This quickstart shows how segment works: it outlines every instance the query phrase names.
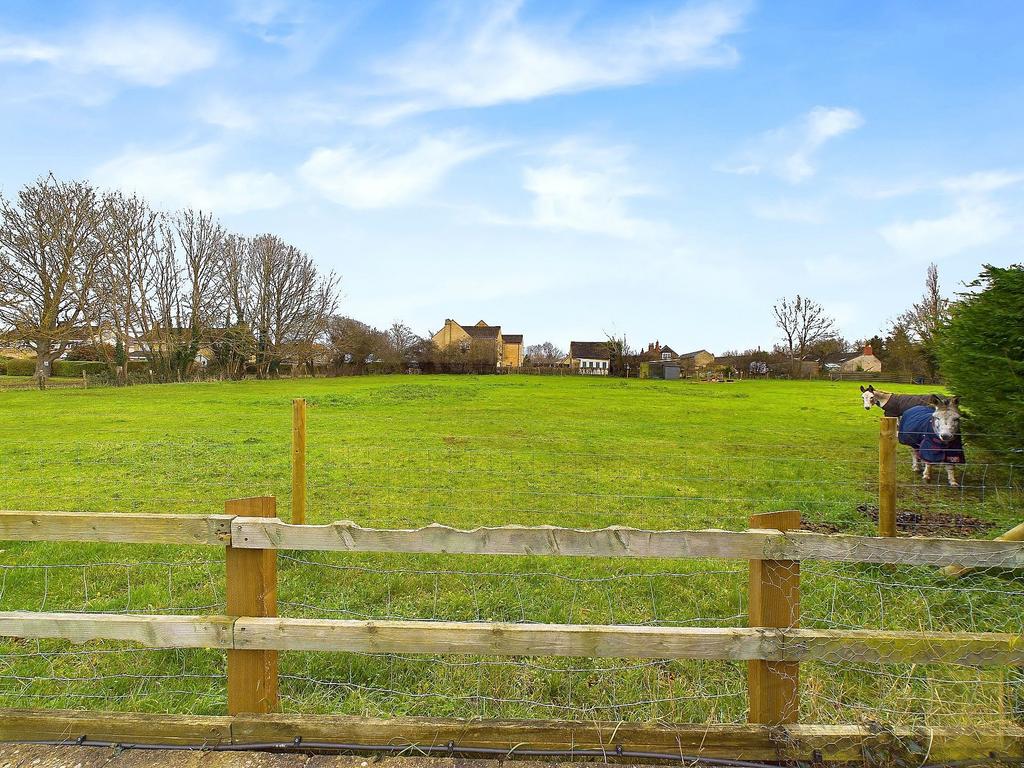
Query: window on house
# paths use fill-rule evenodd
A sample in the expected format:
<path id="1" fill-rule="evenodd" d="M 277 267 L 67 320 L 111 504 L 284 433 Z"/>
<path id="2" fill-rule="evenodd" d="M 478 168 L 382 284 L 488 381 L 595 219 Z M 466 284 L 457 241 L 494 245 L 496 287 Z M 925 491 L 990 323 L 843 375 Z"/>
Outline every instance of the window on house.
<path id="1" fill-rule="evenodd" d="M 671 358 L 670 353 L 664 351 L 661 355 L 661 359 L 665 361 L 672 359 Z"/>

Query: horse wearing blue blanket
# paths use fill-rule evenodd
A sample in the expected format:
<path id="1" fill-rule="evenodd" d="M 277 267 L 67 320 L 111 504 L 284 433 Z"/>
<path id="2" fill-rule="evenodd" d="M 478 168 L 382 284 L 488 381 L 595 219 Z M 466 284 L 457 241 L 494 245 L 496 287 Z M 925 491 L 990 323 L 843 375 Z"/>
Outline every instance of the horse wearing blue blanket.
<path id="1" fill-rule="evenodd" d="M 958 487 L 953 466 L 965 464 L 965 456 L 960 428 L 959 397 L 943 398 L 932 394 L 928 405 L 919 405 L 910 408 L 903 413 L 899 421 L 898 438 L 900 443 L 912 447 L 912 470 L 917 472 L 923 463 L 923 480 L 930 481 L 930 469 L 933 464 L 945 465 L 949 486 Z"/>

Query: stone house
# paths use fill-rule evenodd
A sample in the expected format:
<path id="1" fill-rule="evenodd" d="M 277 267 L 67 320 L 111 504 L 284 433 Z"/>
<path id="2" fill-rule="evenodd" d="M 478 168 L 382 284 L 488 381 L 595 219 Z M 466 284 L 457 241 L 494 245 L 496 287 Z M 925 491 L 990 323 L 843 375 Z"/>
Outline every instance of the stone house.
<path id="1" fill-rule="evenodd" d="M 853 352 L 842 352 L 830 354 L 822 358 L 820 362 L 821 370 L 828 372 L 852 373 L 857 372 L 880 373 L 882 369 L 882 361 L 875 356 L 871 345 L 865 345 L 862 350 Z"/>
<path id="2" fill-rule="evenodd" d="M 481 320 L 474 325 L 462 325 L 450 318 L 445 320 L 444 326 L 432 336 L 432 340 L 440 349 L 447 349 L 454 346 L 465 352 L 469 352 L 473 346 L 487 351 L 493 346 L 495 360 L 497 368 L 517 368 L 522 366 L 524 354 L 523 335 L 503 333 L 500 326 L 492 326 Z"/>

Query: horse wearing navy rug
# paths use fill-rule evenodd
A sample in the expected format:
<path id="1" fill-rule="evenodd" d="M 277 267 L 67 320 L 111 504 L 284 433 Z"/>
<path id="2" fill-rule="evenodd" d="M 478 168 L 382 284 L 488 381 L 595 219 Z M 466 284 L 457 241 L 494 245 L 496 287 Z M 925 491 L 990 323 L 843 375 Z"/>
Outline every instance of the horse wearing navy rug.
<path id="1" fill-rule="evenodd" d="M 951 487 L 958 487 L 953 466 L 965 464 L 965 457 L 960 429 L 960 414 L 958 410 L 959 397 L 947 398 L 931 395 L 928 405 L 917 405 L 906 410 L 900 418 L 898 433 L 899 442 L 912 448 L 912 469 L 916 472 L 923 463 L 923 480 L 929 481 L 931 465 L 943 465 L 946 469 L 948 482 Z"/>
<path id="2" fill-rule="evenodd" d="M 889 393 L 881 390 L 876 390 L 870 383 L 866 389 L 862 384 L 860 388 L 864 407 L 867 411 L 876 405 L 880 407 L 886 417 L 899 417 L 912 407 L 931 404 L 930 396 Z"/>

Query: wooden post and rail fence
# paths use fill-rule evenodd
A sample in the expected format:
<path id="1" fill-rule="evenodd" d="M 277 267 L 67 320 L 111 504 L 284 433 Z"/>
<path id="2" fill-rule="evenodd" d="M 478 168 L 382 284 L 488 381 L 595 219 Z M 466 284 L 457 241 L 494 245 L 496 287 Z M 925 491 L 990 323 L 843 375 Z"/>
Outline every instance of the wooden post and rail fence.
<path id="1" fill-rule="evenodd" d="M 597 530 L 509 526 L 463 530 L 437 525 L 408 530 L 364 528 L 348 521 L 324 525 L 291 525 L 277 519 L 273 497 L 230 500 L 221 516 L 0 511 L 0 540 L 106 542 L 205 545 L 226 550 L 226 614 L 222 616 L 0 612 L 0 636 L 7 638 L 128 641 L 147 648 L 213 648 L 227 651 L 228 715 L 216 717 L 0 710 L 0 740 L 88 737 L 93 740 L 193 743 L 307 740 L 349 744 L 424 743 L 511 749 L 516 745 L 637 750 L 764 759 L 809 758 L 812 753 L 825 760 L 859 759 L 866 748 L 903 739 L 927 746 L 933 759 L 960 759 L 993 753 L 1024 758 L 1024 728 L 971 729 L 937 728 L 878 731 L 862 725 L 799 724 L 799 667 L 802 662 L 1024 666 L 1024 637 L 1017 634 L 807 629 L 799 627 L 800 562 L 812 560 L 962 568 L 1024 569 L 1024 543 L 1017 541 L 871 537 L 799 531 L 799 512 L 782 512 L 752 516 L 750 530 L 642 530 L 620 527 Z M 749 625 L 731 628 L 283 618 L 276 611 L 276 558 L 278 549 L 316 551 L 747 560 L 750 568 Z M 278 715 L 277 654 L 288 651 L 721 660 L 748 663 L 749 725 L 587 723 L 555 721 L 474 721 L 421 718 L 370 719 L 348 716 Z"/>

